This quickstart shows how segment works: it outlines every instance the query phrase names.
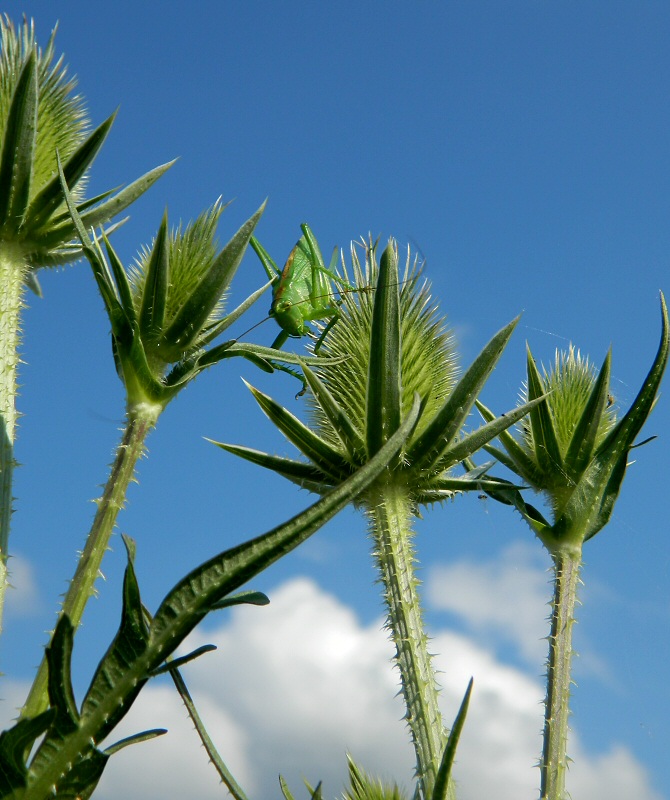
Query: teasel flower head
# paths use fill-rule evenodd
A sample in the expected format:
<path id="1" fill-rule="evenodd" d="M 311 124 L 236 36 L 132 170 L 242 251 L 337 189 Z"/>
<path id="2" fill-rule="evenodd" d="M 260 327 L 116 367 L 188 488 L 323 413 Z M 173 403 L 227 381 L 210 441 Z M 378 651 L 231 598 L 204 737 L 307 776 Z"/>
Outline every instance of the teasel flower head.
<path id="1" fill-rule="evenodd" d="M 114 114 L 92 132 L 82 97 L 73 93 L 77 82 L 68 75 L 62 57 L 56 58 L 54 29 L 45 49 L 37 47 L 33 22 L 25 20 L 17 29 L 6 14 L 0 18 L 0 131 L 2 154 L 0 161 L 0 259 L 13 262 L 23 281 L 39 295 L 40 291 L 35 272 L 40 268 L 64 264 L 78 259 L 82 252 L 64 202 L 57 170 L 58 153 L 75 203 L 87 227 L 104 224 L 126 208 L 162 175 L 171 164 L 158 167 L 115 194 L 109 191 L 85 201 L 84 194 L 88 169 L 102 146 L 114 120 Z"/>
<path id="2" fill-rule="evenodd" d="M 416 393 L 422 400 L 420 422 L 393 466 L 381 479 L 402 485 L 417 506 L 452 498 L 457 491 L 499 487 L 498 480 L 486 477 L 486 466 L 462 475 L 452 474 L 452 468 L 467 459 L 500 431 L 516 423 L 537 400 L 499 417 L 475 431 L 465 434 L 462 429 L 478 394 L 498 360 L 518 320 L 514 320 L 496 334 L 460 379 L 454 338 L 432 300 L 428 284 L 408 250 L 403 272 L 399 273 L 397 243 L 391 239 L 378 264 L 373 242 L 363 244 L 364 259 L 359 256 L 360 243 L 351 247 L 351 276 L 344 266 L 342 278 L 356 289 L 343 292 L 339 319 L 332 325 L 317 353 L 316 365 L 304 366 L 304 374 L 311 393 L 308 400 L 312 426 L 305 425 L 269 397 L 250 386 L 259 406 L 308 459 L 309 463 L 273 456 L 232 444 L 221 447 L 273 470 L 302 486 L 320 494 L 329 490 L 371 458 L 408 412 Z"/>
<path id="3" fill-rule="evenodd" d="M 522 396 L 523 401 L 530 401 L 542 395 L 547 395 L 520 424 L 521 437 L 517 439 L 507 430 L 498 437 L 505 450 L 488 445 L 486 449 L 547 499 L 554 520 L 548 522 L 538 509 L 524 501 L 519 493 L 513 493 L 513 503 L 550 551 L 573 547 L 579 550 L 583 543 L 600 531 L 609 520 L 629 461 L 630 450 L 651 440 L 635 444 L 635 440 L 654 405 L 668 358 L 669 334 L 667 306 L 661 293 L 662 333 L 656 358 L 631 408 L 618 420 L 616 416 L 614 401 L 610 391 L 611 352 L 607 355 L 599 371 L 572 346 L 566 352 L 557 352 L 553 368 L 540 372 L 529 349 L 527 356 L 527 377 Z M 492 412 L 477 403 L 485 421 L 493 418 Z"/>

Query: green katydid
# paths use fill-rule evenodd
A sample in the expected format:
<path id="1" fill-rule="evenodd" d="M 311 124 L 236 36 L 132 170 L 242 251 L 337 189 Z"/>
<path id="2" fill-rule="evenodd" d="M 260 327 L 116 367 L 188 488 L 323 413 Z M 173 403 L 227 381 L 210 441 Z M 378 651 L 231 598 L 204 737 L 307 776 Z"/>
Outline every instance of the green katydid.
<path id="1" fill-rule="evenodd" d="M 309 226 L 305 222 L 301 226 L 303 234 L 291 252 L 281 273 L 276 264 L 254 236 L 249 242 L 260 259 L 273 287 L 273 296 L 269 315 L 275 319 L 282 330 L 273 343 L 272 348 L 281 348 L 290 336 L 297 338 L 313 334 L 306 322 L 328 320 L 314 347 L 314 352 L 318 351 L 326 335 L 339 318 L 340 302 L 334 300 L 331 282 L 344 291 L 359 291 L 335 273 L 338 252 L 335 248 L 329 267 L 325 266 L 320 248 Z"/>

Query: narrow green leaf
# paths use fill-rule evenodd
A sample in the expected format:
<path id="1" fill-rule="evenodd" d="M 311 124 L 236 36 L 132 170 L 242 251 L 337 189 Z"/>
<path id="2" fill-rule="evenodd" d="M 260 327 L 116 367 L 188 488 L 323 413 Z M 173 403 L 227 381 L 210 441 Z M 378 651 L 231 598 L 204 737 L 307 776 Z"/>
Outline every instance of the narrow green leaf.
<path id="1" fill-rule="evenodd" d="M 46 650 L 46 656 L 48 667 L 48 683 L 49 705 L 57 711 L 55 726 L 58 730 L 58 735 L 65 735 L 78 727 L 79 715 L 74 696 L 71 679 L 71 663 L 74 632 L 73 626 L 67 615 L 62 615 L 59 619 L 50 642 Z"/>
<path id="2" fill-rule="evenodd" d="M 332 479 L 314 466 L 306 463 L 269 454 L 243 446 L 227 444 L 209 440 L 222 449 L 253 463 L 275 472 L 305 488 L 316 486 L 322 487 L 324 483 L 332 483 Z"/>
<path id="3" fill-rule="evenodd" d="M 518 316 L 502 329 L 491 339 L 464 374 L 442 407 L 407 452 L 407 459 L 418 468 L 435 463 L 459 432 L 481 390 L 500 357 L 519 319 Z"/>
<path id="4" fill-rule="evenodd" d="M 598 453 L 604 453 L 610 450 L 613 454 L 627 451 L 633 445 L 636 438 L 653 407 L 668 360 L 668 355 L 670 347 L 670 325 L 667 306 L 662 291 L 660 296 L 662 319 L 662 330 L 660 342 L 654 362 L 639 392 L 627 413 L 609 434 L 598 449 Z"/>
<path id="5" fill-rule="evenodd" d="M 285 800 L 295 800 L 295 799 L 289 788 L 287 783 L 283 777 L 280 774 L 279 777 L 280 789 Z"/>
<path id="6" fill-rule="evenodd" d="M 243 604 L 248 604 L 260 606 L 268 605 L 270 602 L 269 598 L 264 593 L 259 591 L 247 590 L 225 598 L 212 606 L 212 610 L 219 610 Z"/>
<path id="7" fill-rule="evenodd" d="M 374 298 L 370 345 L 370 360 L 368 374 L 366 405 L 366 433 L 367 455 L 374 455 L 390 435 L 397 430 L 401 416 L 401 392 L 402 380 L 400 358 L 401 354 L 398 265 L 398 256 L 390 242 L 382 255 Z"/>
<path id="8" fill-rule="evenodd" d="M 507 455 L 489 445 L 484 446 L 486 451 L 507 467 L 535 487 L 541 480 L 542 474 L 534 460 L 527 452 L 507 430 L 500 433 L 498 438 L 505 448 Z M 495 414 L 480 402 L 476 401 L 477 408 L 485 420 L 490 421 L 496 419 Z"/>
<path id="9" fill-rule="evenodd" d="M 277 362 L 301 366 L 308 365 L 323 366 L 323 358 L 304 356 L 260 345 L 229 340 L 212 348 L 204 353 L 197 355 L 193 365 L 199 370 L 206 368 L 225 358 L 240 356 L 255 364 L 266 371 L 272 372 L 276 369 L 282 369 Z M 345 361 L 345 357 L 329 360 L 333 363 Z"/>
<path id="10" fill-rule="evenodd" d="M 539 466 L 545 473 L 550 475 L 565 471 L 563 460 L 558 443 L 553 419 L 549 409 L 548 402 L 543 402 L 531 411 L 529 418 L 533 436 L 534 450 Z M 546 393 L 544 383 L 533 358 L 529 347 L 527 347 L 527 370 L 528 400 L 534 400 Z"/>
<path id="11" fill-rule="evenodd" d="M 15 234 L 23 221 L 29 198 L 37 133 L 38 89 L 38 70 L 37 55 L 33 47 L 22 68 L 9 109 L 6 122 L 0 164 L 0 228 Z"/>
<path id="12" fill-rule="evenodd" d="M 208 644 L 200 647 L 188 654 L 181 657 L 172 659 L 151 672 L 151 677 L 155 677 L 179 668 L 202 655 L 205 653 L 214 651 L 218 648 L 212 644 Z"/>
<path id="13" fill-rule="evenodd" d="M 139 324 L 136 312 L 129 280 L 125 269 L 120 259 L 114 250 L 106 234 L 103 233 L 103 240 L 109 263 L 109 268 L 100 248 L 99 243 L 95 240 L 100 259 L 103 263 L 109 277 L 109 282 L 114 284 L 124 313 L 122 318 L 130 329 L 139 331 Z M 122 338 L 121 328 L 115 328 L 113 324 L 112 329 L 117 338 Z"/>
<path id="14" fill-rule="evenodd" d="M 452 728 L 443 754 L 431 797 L 431 800 L 446 800 L 449 783 L 451 779 L 451 771 L 455 758 L 457 746 L 462 730 L 464 726 L 473 685 L 473 679 L 471 678 L 462 702 Z"/>
<path id="15" fill-rule="evenodd" d="M 451 464 L 456 464 L 473 454 L 525 416 L 531 409 L 544 400 L 543 396 L 505 413 L 466 436 L 445 450 L 442 454 L 440 460 L 445 463 L 445 467 Z"/>
<path id="16" fill-rule="evenodd" d="M 611 365 L 611 350 L 608 352 L 580 419 L 574 430 L 572 437 L 565 459 L 565 466 L 568 473 L 575 479 L 579 477 L 592 457 L 601 420 L 607 404 Z"/>
<path id="17" fill-rule="evenodd" d="M 106 748 L 103 752 L 105 756 L 110 756 L 130 745 L 150 740 L 166 734 L 169 730 L 161 728 L 157 728 L 140 732 L 127 737 Z"/>
<path id="18" fill-rule="evenodd" d="M 148 172 L 106 201 L 82 214 L 82 221 L 86 228 L 95 228 L 107 222 L 127 208 L 146 191 L 177 161 L 174 160 L 159 166 Z"/>
<path id="19" fill-rule="evenodd" d="M 92 267 L 93 273 L 112 325 L 112 329 L 115 334 L 115 323 L 119 330 L 122 326 L 121 318 L 126 317 L 124 309 L 120 303 L 114 283 L 104 258 L 100 250 L 91 240 L 78 213 L 64 176 L 61 162 L 58 157 L 58 170 L 64 197 L 67 206 L 77 235 L 81 242 L 83 251 Z"/>
<path id="20" fill-rule="evenodd" d="M 234 800 L 248 800 L 246 795 L 229 770 L 218 752 L 197 710 L 183 678 L 177 669 L 173 669 L 170 674 L 192 721 L 210 761 L 217 771 L 221 780 L 227 788 Z"/>
<path id="21" fill-rule="evenodd" d="M 240 264 L 251 235 L 265 208 L 264 202 L 250 219 L 245 222 L 219 254 L 211 268 L 196 287 L 175 316 L 167 330 L 163 333 L 162 340 L 168 347 L 179 347 L 185 352 L 192 346 L 229 283 Z"/>
<path id="22" fill-rule="evenodd" d="M 306 380 L 320 407 L 328 418 L 333 428 L 337 434 L 351 459 L 356 461 L 362 458 L 365 452 L 365 444 L 359 432 L 325 385 L 319 380 L 317 375 L 304 364 L 303 369 Z"/>
<path id="23" fill-rule="evenodd" d="M 318 468 L 335 482 L 342 480 L 350 473 L 350 466 L 338 452 L 286 409 L 266 395 L 253 387 L 245 381 L 245 383 L 264 412 L 286 437 L 290 441 Z"/>
<path id="24" fill-rule="evenodd" d="M 0 733 L 0 797 L 5 798 L 14 791 L 26 787 L 27 766 L 25 760 L 25 754 L 30 752 L 38 738 L 44 734 L 53 723 L 56 715 L 56 709 L 51 708 L 32 718 L 22 718 L 10 728 Z"/>
<path id="25" fill-rule="evenodd" d="M 227 314 L 223 319 L 205 328 L 203 335 L 200 340 L 200 343 L 203 347 L 217 337 L 241 317 L 270 287 L 272 283 L 266 283 L 252 294 L 231 312 Z"/>
<path id="26" fill-rule="evenodd" d="M 89 135 L 86 139 L 68 159 L 63 166 L 63 173 L 68 186 L 75 187 L 97 155 L 105 140 L 116 116 L 116 112 Z M 32 229 L 37 229 L 46 223 L 63 201 L 60 178 L 57 174 L 33 199 L 27 214 Z"/>
<path id="27" fill-rule="evenodd" d="M 162 333 L 165 317 L 165 313 L 170 277 L 168 230 L 168 223 L 167 212 L 165 212 L 155 239 L 147 266 L 139 318 L 139 326 L 142 337 L 149 341 L 157 337 Z"/>

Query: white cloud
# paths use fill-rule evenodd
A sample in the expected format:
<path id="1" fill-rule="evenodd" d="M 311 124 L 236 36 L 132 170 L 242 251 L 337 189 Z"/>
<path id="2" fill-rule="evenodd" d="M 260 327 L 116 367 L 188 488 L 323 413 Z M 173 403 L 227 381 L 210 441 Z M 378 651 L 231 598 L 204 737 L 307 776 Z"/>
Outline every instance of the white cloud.
<path id="1" fill-rule="evenodd" d="M 8 615 L 16 618 L 30 616 L 38 612 L 40 608 L 40 600 L 38 588 L 31 563 L 27 559 L 15 554 L 10 557 L 8 564 L 10 587 L 6 595 L 5 610 Z"/>
<path id="2" fill-rule="evenodd" d="M 218 644 L 219 651 L 204 656 L 184 669 L 185 677 L 205 722 L 229 768 L 251 798 L 279 797 L 277 777 L 281 771 L 297 798 L 305 797 L 301 775 L 313 783 L 323 778 L 326 798 L 339 796 L 346 778 L 345 753 L 348 749 L 366 770 L 406 784 L 411 780 L 413 757 L 396 692 L 399 680 L 388 664 L 392 649 L 379 622 L 363 627 L 352 610 L 307 579 L 293 580 L 272 592 L 269 608 L 237 608 L 217 629 L 190 637 L 189 649 L 206 642 Z M 541 746 L 543 688 L 538 680 L 499 662 L 493 653 L 464 636 L 442 630 L 432 640 L 436 668 L 441 669 L 443 713 L 448 724 L 453 719 L 470 676 L 475 676 L 475 689 L 456 764 L 460 800 L 522 800 L 537 797 L 539 774 L 535 767 Z M 211 798 L 225 796 L 170 683 L 156 683 L 147 687 L 117 737 L 143 728 L 169 726 L 168 736 L 129 748 L 112 758 L 97 796 L 102 800 L 169 800 L 186 797 Z M 572 796 L 600 800 L 662 800 L 650 789 L 644 769 L 623 746 L 595 755 L 584 752 L 573 732 L 570 751 L 574 761 L 567 781 Z"/>
<path id="3" fill-rule="evenodd" d="M 449 611 L 460 616 L 474 631 L 494 637 L 494 641 L 506 641 L 512 643 L 529 663 L 535 665 L 542 664 L 547 654 L 546 636 L 548 631 L 547 619 L 549 612 L 548 603 L 551 597 L 549 563 L 540 549 L 524 542 L 518 542 L 509 546 L 489 562 L 461 560 L 447 565 L 434 566 L 427 571 L 426 588 L 427 601 L 432 607 Z"/>

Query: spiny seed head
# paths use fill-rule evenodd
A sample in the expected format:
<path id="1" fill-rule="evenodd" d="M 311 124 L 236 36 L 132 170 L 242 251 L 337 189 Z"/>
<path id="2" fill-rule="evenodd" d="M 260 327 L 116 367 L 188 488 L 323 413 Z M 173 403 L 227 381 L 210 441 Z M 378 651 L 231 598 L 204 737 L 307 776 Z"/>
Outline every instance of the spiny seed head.
<path id="1" fill-rule="evenodd" d="M 549 394 L 546 401 L 553 423 L 559 449 L 563 459 L 567 454 L 576 428 L 580 420 L 598 377 L 597 369 L 586 357 L 582 357 L 580 351 L 570 344 L 567 351 L 556 351 L 553 367 L 548 369 L 542 365 L 542 377 L 543 391 Z M 616 422 L 615 407 L 610 403 L 601 417 L 595 443 L 596 447 L 606 436 Z M 523 444 L 527 452 L 531 455 L 535 454 L 536 446 L 532 427 L 526 417 L 520 424 Z M 528 395 L 526 383 L 521 395 L 521 403 L 527 402 Z"/>
<path id="2" fill-rule="evenodd" d="M 218 221 L 224 207 L 219 199 L 210 207 L 183 228 L 181 222 L 177 227 L 170 230 L 167 241 L 167 256 L 169 267 L 169 281 L 165 305 L 165 316 L 163 325 L 166 330 L 170 323 L 178 314 L 194 290 L 210 271 L 218 253 L 218 242 L 216 234 Z M 129 277 L 135 310 L 139 314 L 147 287 L 146 282 L 148 266 L 152 256 L 154 242 L 151 247 L 144 246 L 129 269 Z M 219 297 L 202 330 L 222 317 L 225 300 L 225 296 Z M 171 352 L 166 359 L 166 363 L 170 363 L 174 360 Z M 199 346 L 197 339 L 193 347 Z M 160 356 L 158 349 L 154 354 Z"/>
<path id="3" fill-rule="evenodd" d="M 400 288 L 401 351 L 399 360 L 401 372 L 401 412 L 403 417 L 411 407 L 415 392 L 427 400 L 425 410 L 413 438 L 418 437 L 451 392 L 458 378 L 457 352 L 454 338 L 431 296 L 429 282 L 422 278 L 417 258 L 412 256 L 408 247 Z M 352 243 L 351 250 L 353 281 L 349 278 L 343 258 L 344 279 L 356 287 L 356 291 L 345 291 L 342 297 L 341 318 L 330 330 L 317 354 L 324 357 L 324 366 L 317 374 L 364 437 L 373 308 L 379 268 L 372 243 L 363 241 L 364 260 L 362 264 L 359 255 L 360 243 Z M 322 436 L 334 446 L 340 439 L 319 405 L 310 397 L 310 411 L 315 426 Z M 333 363 L 331 359 L 344 359 Z"/>
<path id="4" fill-rule="evenodd" d="M 64 162 L 83 141 L 90 127 L 83 97 L 75 94 L 76 78 L 68 76 L 63 56 L 55 60 L 55 28 L 44 51 L 36 45 L 34 23 L 24 18 L 17 31 L 8 15 L 0 16 L 0 130 L 4 136 L 9 109 L 23 65 L 28 55 L 36 49 L 38 68 L 38 116 L 37 135 L 30 195 L 31 200 L 57 173 L 56 151 Z M 83 195 L 86 182 L 80 181 L 73 191 L 73 197 L 78 201 Z"/>

